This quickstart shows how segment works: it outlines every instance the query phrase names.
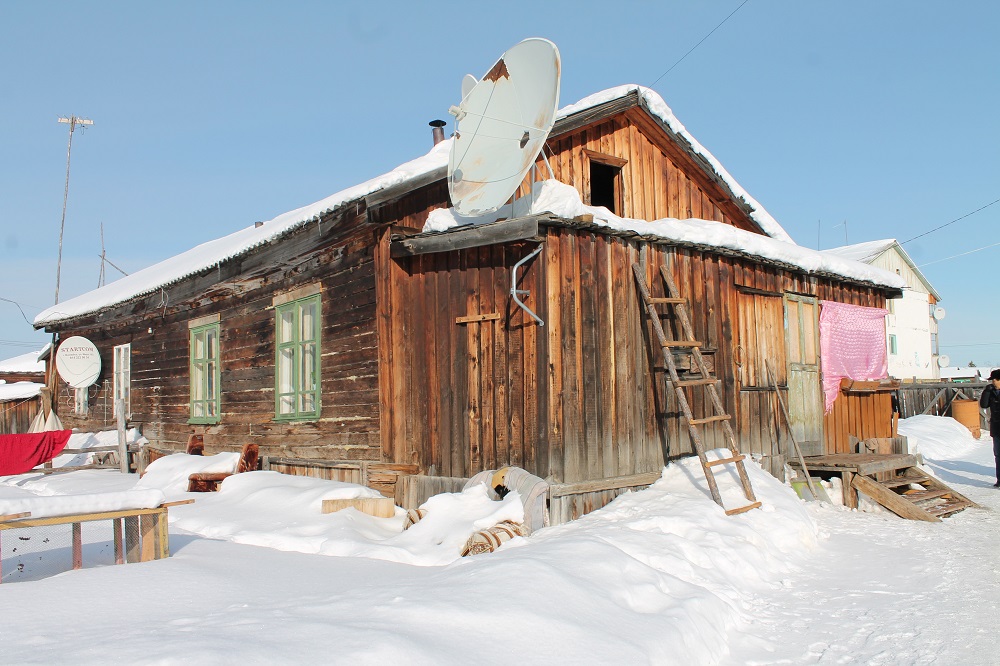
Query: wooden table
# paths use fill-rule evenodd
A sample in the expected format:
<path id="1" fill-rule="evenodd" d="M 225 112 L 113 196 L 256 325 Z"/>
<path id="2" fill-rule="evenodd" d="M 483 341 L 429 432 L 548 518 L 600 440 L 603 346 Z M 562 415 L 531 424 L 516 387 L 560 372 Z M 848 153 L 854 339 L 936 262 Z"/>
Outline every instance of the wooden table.
<path id="1" fill-rule="evenodd" d="M 141 509 L 128 509 L 107 512 L 72 514 L 60 516 L 33 518 L 27 513 L 0 516 L 0 536 L 7 530 L 60 525 L 71 525 L 72 535 L 72 569 L 82 569 L 82 523 L 105 520 L 113 521 L 115 564 L 143 562 L 169 557 L 169 536 L 167 522 L 168 507 L 193 502 L 193 499 L 167 503 L 155 508 Z M 2 580 L 2 562 L 0 562 L 0 580 Z"/>

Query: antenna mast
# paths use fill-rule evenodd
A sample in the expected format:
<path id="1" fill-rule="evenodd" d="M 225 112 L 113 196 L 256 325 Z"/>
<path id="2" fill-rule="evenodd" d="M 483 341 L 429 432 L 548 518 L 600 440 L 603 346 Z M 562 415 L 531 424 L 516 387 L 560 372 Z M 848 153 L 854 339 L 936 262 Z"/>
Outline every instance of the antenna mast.
<path id="1" fill-rule="evenodd" d="M 59 303 L 60 280 L 61 270 L 61 258 L 68 193 L 70 170 L 71 149 L 73 134 L 78 125 L 86 127 L 93 125 L 93 121 L 88 119 L 84 119 L 71 115 L 69 118 L 63 117 L 58 118 L 59 123 L 69 124 L 69 134 L 67 152 L 67 160 L 66 175 L 58 249 L 57 269 L 55 293 L 55 304 Z"/>

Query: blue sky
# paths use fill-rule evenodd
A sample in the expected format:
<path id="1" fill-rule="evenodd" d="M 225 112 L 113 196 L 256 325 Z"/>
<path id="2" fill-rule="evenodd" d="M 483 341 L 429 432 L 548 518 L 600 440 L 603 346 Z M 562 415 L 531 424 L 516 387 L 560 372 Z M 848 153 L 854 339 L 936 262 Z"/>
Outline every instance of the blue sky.
<path id="1" fill-rule="evenodd" d="M 462 74 L 481 75 L 504 50 L 529 35 L 547 37 L 559 46 L 563 61 L 561 105 L 621 83 L 652 84 L 742 2 L 379 3 L 289 2 L 124 3 L 94 1 L 87 3 L 0 3 L 0 297 L 18 302 L 29 320 L 53 302 L 68 130 L 56 118 L 72 114 L 93 119 L 94 127 L 74 136 L 60 297 L 62 301 L 97 287 L 102 222 L 108 259 L 127 272 L 135 271 L 200 243 L 315 201 L 426 152 L 432 141 L 427 123 L 458 102 Z M 905 241 L 1000 199 L 1000 5 L 994 2 L 818 2 L 750 0 L 654 86 L 686 127 L 802 245 L 815 248 L 892 237 Z M 961 365 L 1000 363 L 1000 318 L 993 287 L 1000 246 L 949 259 L 1000 241 L 999 203 L 904 246 L 941 294 L 948 315 L 941 325 L 941 350 Z M 0 358 L 17 355 L 47 340 L 26 323 L 15 305 L 0 300 Z"/>

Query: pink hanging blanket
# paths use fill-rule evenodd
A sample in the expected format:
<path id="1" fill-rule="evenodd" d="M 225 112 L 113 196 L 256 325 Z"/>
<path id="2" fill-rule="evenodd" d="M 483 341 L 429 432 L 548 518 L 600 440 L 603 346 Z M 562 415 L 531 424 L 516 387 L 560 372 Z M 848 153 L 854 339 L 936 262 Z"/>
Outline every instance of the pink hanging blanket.
<path id="1" fill-rule="evenodd" d="M 840 390 L 841 379 L 845 377 L 853 380 L 864 381 L 878 380 L 887 377 L 887 356 L 885 330 L 885 317 L 888 310 L 826 301 L 822 301 L 820 317 L 820 340 L 825 400 L 825 411 L 829 413 Z"/>
<path id="2" fill-rule="evenodd" d="M 40 464 L 50 461 L 64 449 L 72 433 L 71 429 L 33 433 L 0 435 L 0 475 L 12 475 L 26 472 Z"/>

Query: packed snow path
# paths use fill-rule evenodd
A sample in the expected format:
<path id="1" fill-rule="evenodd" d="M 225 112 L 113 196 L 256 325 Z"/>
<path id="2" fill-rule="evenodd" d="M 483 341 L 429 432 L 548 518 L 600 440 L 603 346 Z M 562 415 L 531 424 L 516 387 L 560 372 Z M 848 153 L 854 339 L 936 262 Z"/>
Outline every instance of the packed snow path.
<path id="1" fill-rule="evenodd" d="M 748 636 L 730 641 L 730 664 L 995 664 L 1000 643 L 995 621 L 1000 612 L 1000 491 L 986 485 L 994 482 L 993 476 L 974 472 L 974 462 L 963 472 L 951 473 L 932 465 L 937 476 L 985 508 L 966 510 L 938 524 L 901 520 L 893 516 L 842 511 L 826 505 L 814 505 L 814 517 L 825 533 L 821 551 L 807 554 L 800 570 L 781 581 L 782 588 L 752 597 L 749 611 L 757 621 L 742 629 Z"/>

